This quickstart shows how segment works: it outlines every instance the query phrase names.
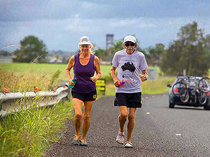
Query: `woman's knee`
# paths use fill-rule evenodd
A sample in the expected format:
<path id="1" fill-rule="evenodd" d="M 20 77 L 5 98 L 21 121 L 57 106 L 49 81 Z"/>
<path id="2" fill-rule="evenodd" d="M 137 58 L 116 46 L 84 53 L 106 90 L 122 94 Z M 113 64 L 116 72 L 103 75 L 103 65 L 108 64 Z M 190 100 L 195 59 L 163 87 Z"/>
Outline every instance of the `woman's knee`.
<path id="1" fill-rule="evenodd" d="M 81 119 L 82 117 L 82 113 L 76 113 L 75 116 L 76 119 Z"/>
<path id="2" fill-rule="evenodd" d="M 120 116 L 122 119 L 126 119 L 128 116 L 128 114 L 126 113 L 121 113 Z"/>

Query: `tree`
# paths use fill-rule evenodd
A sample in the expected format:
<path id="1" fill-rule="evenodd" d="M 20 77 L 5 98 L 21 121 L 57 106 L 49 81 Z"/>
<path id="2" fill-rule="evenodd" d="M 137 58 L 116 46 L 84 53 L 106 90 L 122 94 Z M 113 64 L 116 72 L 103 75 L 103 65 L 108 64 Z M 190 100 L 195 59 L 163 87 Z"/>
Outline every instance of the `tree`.
<path id="1" fill-rule="evenodd" d="M 123 49 L 123 43 L 120 39 L 120 41 L 118 41 L 114 43 L 114 48 L 115 52 L 119 51 Z"/>
<path id="2" fill-rule="evenodd" d="M 207 56 L 210 56 L 210 34 L 209 34 L 206 36 L 206 49 L 208 49 L 206 50 Z M 208 65 L 210 67 L 210 61 L 208 62 Z M 209 60 L 210 60 L 210 59 Z"/>
<path id="3" fill-rule="evenodd" d="M 28 36 L 24 38 L 20 43 L 21 46 L 20 49 L 16 50 L 14 53 L 16 57 L 14 60 L 16 62 L 33 62 L 35 59 L 38 62 L 44 62 L 46 61 L 45 58 L 48 53 L 46 50 L 46 47 L 44 43 L 36 37 L 34 36 Z"/>
<path id="4" fill-rule="evenodd" d="M 210 52 L 210 35 L 209 33 L 206 37 L 206 47 Z"/>
<path id="5" fill-rule="evenodd" d="M 198 29 L 198 26 L 196 22 L 192 22 L 194 23 L 186 25 L 182 27 L 181 27 L 180 31 L 178 34 L 178 40 L 173 41 L 169 46 L 168 50 L 167 51 L 164 55 L 161 65 L 161 69 L 166 73 L 169 74 L 173 74 L 182 73 L 184 69 L 185 70 L 187 75 L 194 75 L 199 76 L 206 75 L 208 72 L 209 66 L 209 62 L 208 64 L 210 57 L 209 52 L 206 47 L 206 40 L 204 36 L 204 32 L 202 29 Z"/>
<path id="6" fill-rule="evenodd" d="M 95 54 L 98 58 L 103 59 L 105 56 L 106 51 L 103 49 L 97 49 L 96 51 L 95 49 Z"/>
<path id="7" fill-rule="evenodd" d="M 154 47 L 149 47 L 148 50 L 148 54 L 149 52 L 148 57 L 148 63 L 151 65 L 155 66 L 155 65 L 159 66 L 160 64 L 161 59 L 164 52 L 165 51 L 164 46 L 163 44 L 156 44 L 156 46 Z"/>
<path id="8" fill-rule="evenodd" d="M 123 48 L 123 43 L 121 40 L 116 42 L 112 45 L 114 46 L 112 46 L 106 50 L 106 53 L 105 60 L 112 60 L 113 57 L 116 52 L 122 50 Z"/>
<path id="9" fill-rule="evenodd" d="M 181 54 L 181 50 L 180 47 L 181 49 L 180 42 L 178 41 L 173 41 L 169 46 L 168 50 L 163 53 L 163 57 L 160 65 L 161 70 L 167 74 L 176 74 L 182 72 L 182 71 L 179 70 L 184 68 L 180 67 L 180 62 L 179 62 Z"/>

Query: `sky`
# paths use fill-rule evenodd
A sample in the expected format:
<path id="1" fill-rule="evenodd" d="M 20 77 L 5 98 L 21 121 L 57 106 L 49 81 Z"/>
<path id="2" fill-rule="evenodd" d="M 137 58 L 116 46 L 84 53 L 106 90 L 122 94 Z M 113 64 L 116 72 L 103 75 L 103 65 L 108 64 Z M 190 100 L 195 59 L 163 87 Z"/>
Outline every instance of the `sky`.
<path id="1" fill-rule="evenodd" d="M 210 0 L 131 0 L 79 0 L 0 0 L 0 49 L 9 50 L 19 48 L 20 41 L 29 35 L 33 35 L 37 37 L 45 43 L 48 51 L 55 50 L 59 50 L 71 52 L 78 50 L 78 44 L 80 37 L 85 35 L 89 36 L 92 43 L 96 45 L 96 48 L 106 48 L 106 34 L 114 34 L 114 40 L 117 41 L 122 39 L 127 35 L 134 34 L 140 42 L 140 47 L 143 48 L 154 47 L 156 43 L 162 43 L 167 47 L 172 41 L 177 39 L 177 34 L 181 27 L 194 21 L 198 22 L 198 27 L 204 30 L 205 35 L 210 34 Z"/>

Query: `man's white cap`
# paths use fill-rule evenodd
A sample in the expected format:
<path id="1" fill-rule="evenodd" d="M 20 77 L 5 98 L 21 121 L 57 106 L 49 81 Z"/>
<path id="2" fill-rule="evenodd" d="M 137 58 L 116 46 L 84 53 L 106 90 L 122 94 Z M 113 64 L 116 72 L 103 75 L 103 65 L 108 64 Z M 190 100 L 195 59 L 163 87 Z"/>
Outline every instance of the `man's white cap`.
<path id="1" fill-rule="evenodd" d="M 124 38 L 124 42 L 123 43 L 130 41 L 131 42 L 136 43 L 136 38 L 134 37 L 135 36 L 129 35 Z"/>
<path id="2" fill-rule="evenodd" d="M 80 39 L 79 45 L 92 45 L 92 42 L 91 44 L 90 40 L 88 36 L 82 36 Z"/>

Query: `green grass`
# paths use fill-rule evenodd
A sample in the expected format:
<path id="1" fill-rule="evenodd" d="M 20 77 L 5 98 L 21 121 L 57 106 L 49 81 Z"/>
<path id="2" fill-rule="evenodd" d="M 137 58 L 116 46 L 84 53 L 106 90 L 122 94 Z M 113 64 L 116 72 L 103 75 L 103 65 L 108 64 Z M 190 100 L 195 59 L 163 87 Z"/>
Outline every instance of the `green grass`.
<path id="1" fill-rule="evenodd" d="M 49 146 L 50 142 L 54 142 L 58 141 L 62 134 L 57 133 L 64 127 L 64 125 L 67 119 L 71 119 L 72 115 L 71 114 L 72 107 L 72 103 L 68 102 L 63 103 L 59 103 L 51 107 L 47 107 L 35 109 L 24 111 L 19 112 L 0 119 L 0 156 L 5 157 L 25 157 L 32 156 L 34 157 L 43 156 L 44 153 Z"/>
<path id="2" fill-rule="evenodd" d="M 164 93 L 169 91 L 169 88 L 165 85 L 169 84 L 167 83 L 172 84 L 175 80 L 177 78 L 173 77 L 158 77 L 157 80 L 149 80 L 142 83 L 142 93 L 145 94 L 157 94 Z"/>

